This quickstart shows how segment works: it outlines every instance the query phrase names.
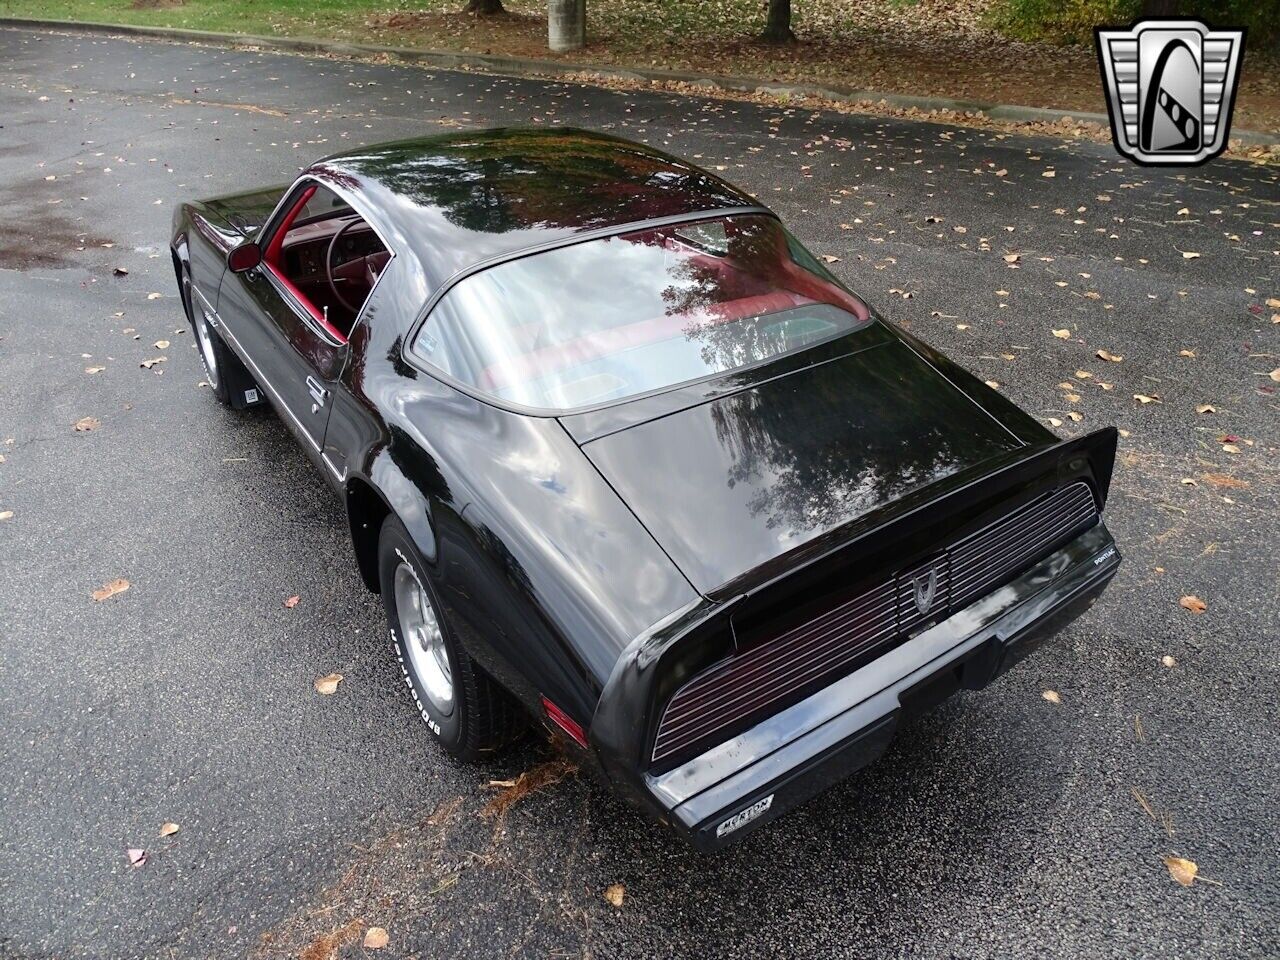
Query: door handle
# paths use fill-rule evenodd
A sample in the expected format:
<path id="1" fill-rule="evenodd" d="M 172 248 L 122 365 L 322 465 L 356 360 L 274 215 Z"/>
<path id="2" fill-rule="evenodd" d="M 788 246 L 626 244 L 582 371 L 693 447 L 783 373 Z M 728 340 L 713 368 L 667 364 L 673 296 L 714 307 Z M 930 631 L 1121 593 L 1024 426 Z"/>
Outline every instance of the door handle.
<path id="1" fill-rule="evenodd" d="M 319 408 L 325 405 L 329 392 L 313 375 L 306 378 L 306 384 L 309 392 L 314 402 L 312 412 L 317 412 Z"/>

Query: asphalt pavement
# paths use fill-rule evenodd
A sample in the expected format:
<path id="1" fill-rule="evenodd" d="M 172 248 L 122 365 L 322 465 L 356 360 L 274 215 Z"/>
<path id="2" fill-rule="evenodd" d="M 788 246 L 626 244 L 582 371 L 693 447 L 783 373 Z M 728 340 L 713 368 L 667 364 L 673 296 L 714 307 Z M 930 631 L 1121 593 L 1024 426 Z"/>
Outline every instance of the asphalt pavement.
<path id="1" fill-rule="evenodd" d="M 0 29 L 0 518 L 0 621 L 0 957 L 332 957 L 1273 957 L 1280 953 L 1279 586 L 1277 573 L 1280 321 L 1279 171 L 1225 160 L 1188 171 L 1137 168 L 1101 145 L 759 104 L 193 46 Z M 798 236 L 891 319 L 946 352 L 1069 437 L 1111 423 L 1125 431 L 1106 519 L 1127 559 L 1107 597 L 1051 644 L 984 692 L 964 693 L 904 730 L 882 761 L 725 853 L 705 858 L 645 821 L 584 775 L 571 775 L 491 816 L 484 810 L 506 781 L 552 757 L 535 737 L 488 766 L 455 766 L 426 739 L 383 638 L 382 610 L 355 573 L 342 507 L 270 411 L 226 412 L 208 394 L 177 297 L 166 245 L 173 206 L 180 200 L 288 180 L 311 159 L 364 142 L 511 123 L 587 126 L 650 142 L 713 168 L 775 207 Z M 1195 861 L 1201 879 L 1181 887 L 1164 864 L 1167 855 Z M 386 927 L 390 945 L 377 954 L 360 946 L 367 926 Z M 312 683 L 332 671 L 345 677 L 334 696 L 318 696 Z M 130 588 L 99 603 L 90 594 L 120 577 Z M 620 907 L 603 898 L 614 883 L 626 891 Z"/>

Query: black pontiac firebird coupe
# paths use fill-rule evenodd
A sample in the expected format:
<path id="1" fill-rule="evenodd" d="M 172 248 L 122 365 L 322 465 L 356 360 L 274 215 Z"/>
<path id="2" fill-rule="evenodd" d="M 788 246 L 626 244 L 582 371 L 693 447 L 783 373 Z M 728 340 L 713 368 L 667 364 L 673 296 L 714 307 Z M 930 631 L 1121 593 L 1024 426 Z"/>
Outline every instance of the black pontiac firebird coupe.
<path id="1" fill-rule="evenodd" d="M 561 732 L 604 779 L 705 850 L 726 844 L 878 757 L 901 719 L 963 688 L 979 689 L 1095 602 L 1121 560 L 1101 517 L 1114 463 L 1114 428 L 1065 443 L 951 361 L 878 317 L 805 250 L 766 207 L 707 171 L 639 144 L 583 131 L 495 130 L 365 147 L 320 161 L 287 186 L 182 205 L 175 217 L 173 264 L 214 395 L 237 408 L 269 400 L 344 501 L 362 580 L 383 598 L 395 654 L 427 726 L 452 756 L 469 759 L 513 739 L 530 713 Z"/>

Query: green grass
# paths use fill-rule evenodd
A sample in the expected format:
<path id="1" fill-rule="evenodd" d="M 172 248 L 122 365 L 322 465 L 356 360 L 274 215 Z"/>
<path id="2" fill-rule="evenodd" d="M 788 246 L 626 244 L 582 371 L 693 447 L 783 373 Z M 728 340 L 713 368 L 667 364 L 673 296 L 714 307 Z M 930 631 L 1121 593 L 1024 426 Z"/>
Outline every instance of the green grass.
<path id="1" fill-rule="evenodd" d="M 213 31 L 261 34 L 299 34 L 310 31 L 316 35 L 325 35 L 333 28 L 351 29 L 359 20 L 362 14 L 395 6 L 383 3 L 354 0 L 189 0 L 177 6 L 136 7 L 130 0 L 0 0 L 0 9 L 6 16 L 14 16 L 172 27 Z M 433 6 L 428 2 L 415 5 L 421 8 Z"/>
<path id="2" fill-rule="evenodd" d="M 513 18 L 475 18 L 459 14 L 466 0 L 159 0 L 137 3 L 130 0 L 0 0 L 0 15 L 173 27 L 223 32 L 307 36 L 371 42 L 468 35 L 482 45 L 487 39 L 529 34 L 545 41 L 546 0 L 503 0 Z M 714 44 L 750 40 L 764 29 L 765 0 L 588 0 L 588 30 L 590 41 L 607 43 L 613 50 L 648 51 L 656 56 L 673 47 L 686 48 L 704 41 Z M 800 0 L 793 5 L 793 26 L 801 37 L 828 42 L 848 42 L 861 37 L 882 11 L 900 15 L 922 4 L 922 0 Z M 392 28 L 386 21 L 398 14 L 403 21 Z M 971 0 L 977 8 L 995 0 Z"/>
<path id="3" fill-rule="evenodd" d="M 0 11 L 10 16 L 161 26 L 224 32 L 321 36 L 348 40 L 371 39 L 393 33 L 432 33 L 428 27 L 391 30 L 382 24 L 394 14 L 456 14 L 466 0 L 245 0 L 189 0 L 174 4 L 136 5 L 130 0 L 0 0 Z M 662 42 L 663 38 L 687 38 L 690 32 L 739 34 L 757 32 L 763 24 L 762 5 L 751 0 L 631 0 L 627 2 L 597 2 L 588 9 L 591 27 L 611 37 L 643 37 L 647 44 Z M 534 0 L 507 0 L 508 11 L 528 17 L 545 17 L 545 3 Z M 475 19 L 458 15 L 460 24 L 476 24 Z"/>

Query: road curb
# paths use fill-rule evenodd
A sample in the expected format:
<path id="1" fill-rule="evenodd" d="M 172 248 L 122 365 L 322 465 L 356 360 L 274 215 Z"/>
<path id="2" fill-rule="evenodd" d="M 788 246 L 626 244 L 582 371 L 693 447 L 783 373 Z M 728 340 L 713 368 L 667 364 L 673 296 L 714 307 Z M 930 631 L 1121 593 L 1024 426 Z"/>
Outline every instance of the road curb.
<path id="1" fill-rule="evenodd" d="M 306 37 L 271 37 L 174 28 L 81 21 L 0 17 L 0 27 L 65 31 L 118 36 L 135 36 L 233 46 L 247 46 L 303 53 L 324 53 L 348 56 L 389 56 L 403 62 L 444 69 L 460 69 L 515 76 L 564 76 L 586 73 L 617 79 L 686 83 L 708 89 L 826 99 L 832 101 L 883 103 L 895 108 L 980 114 L 994 120 L 1055 124 L 1067 118 L 1108 126 L 1107 114 L 869 91 L 838 85 L 792 84 L 764 79 L 634 67 L 617 67 L 552 60 L 332 41 Z M 1251 146 L 1280 145 L 1280 135 L 1246 130 L 1232 130 L 1230 139 Z"/>

